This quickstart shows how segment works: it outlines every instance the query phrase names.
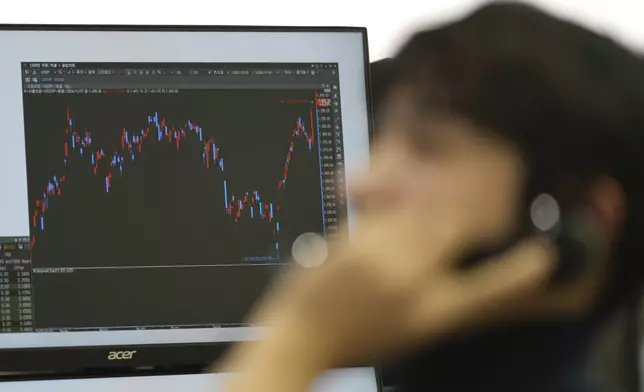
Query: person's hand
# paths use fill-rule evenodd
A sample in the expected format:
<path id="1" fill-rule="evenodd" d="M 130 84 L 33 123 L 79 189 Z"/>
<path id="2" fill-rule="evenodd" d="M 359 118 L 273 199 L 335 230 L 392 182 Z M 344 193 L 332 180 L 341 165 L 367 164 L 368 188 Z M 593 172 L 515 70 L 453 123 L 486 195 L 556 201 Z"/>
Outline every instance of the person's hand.
<path id="1" fill-rule="evenodd" d="M 362 217 L 361 224 L 350 241 L 337 245 L 326 264 L 316 270 L 297 269 L 262 302 L 254 318 L 258 322 L 266 322 L 276 327 L 270 336 L 276 338 L 283 333 L 285 345 L 295 336 L 301 336 L 319 346 L 314 350 L 324 353 L 324 366 L 340 366 L 370 359 L 371 355 L 387 356 L 415 344 L 440 339 L 449 334 L 510 318 L 524 306 L 528 306 L 536 293 L 543 290 L 556 258 L 550 244 L 535 237 L 520 244 L 509 252 L 469 270 L 458 269 L 455 263 L 467 246 L 457 228 L 446 223 L 433 229 L 423 222 L 417 214 L 398 213 L 387 216 Z"/>
<path id="2" fill-rule="evenodd" d="M 555 258 L 553 250 L 544 242 L 537 239 L 529 240 L 502 256 L 465 271 L 456 268 L 456 262 L 474 241 L 473 229 L 465 216 L 459 216 L 459 212 L 445 209 L 431 211 L 408 208 L 389 213 L 363 214 L 349 240 L 333 244 L 327 263 L 315 270 L 293 269 L 292 275 L 280 282 L 260 304 L 253 317 L 254 322 L 267 322 L 272 325 L 265 339 L 251 347 L 240 347 L 223 366 L 247 370 L 245 381 L 240 379 L 236 391 L 253 390 L 246 382 L 262 382 L 265 391 L 271 377 L 279 384 L 289 380 L 300 387 L 325 368 L 354 364 L 369 359 L 372 354 L 387 356 L 414 345 L 440 339 L 447 335 L 511 316 L 540 291 L 547 280 Z M 289 391 L 288 385 L 281 385 L 276 390 Z M 280 368 L 289 375 L 280 377 Z"/>

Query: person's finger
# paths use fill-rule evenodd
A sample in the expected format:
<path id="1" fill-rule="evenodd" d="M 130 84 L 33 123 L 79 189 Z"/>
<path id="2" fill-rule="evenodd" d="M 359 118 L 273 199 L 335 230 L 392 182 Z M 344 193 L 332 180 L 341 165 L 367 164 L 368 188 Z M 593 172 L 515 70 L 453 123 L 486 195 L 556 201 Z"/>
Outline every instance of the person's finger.
<path id="1" fill-rule="evenodd" d="M 551 276 L 555 268 L 558 257 L 558 252 L 552 243 L 547 239 L 535 236 L 522 242 L 513 248 L 499 256 L 485 261 L 480 265 L 460 277 L 461 285 L 468 285 L 471 290 L 465 290 L 466 296 L 463 300 L 467 304 L 475 322 L 481 323 L 521 318 L 528 311 L 532 301 L 546 291 Z"/>
<path id="2" fill-rule="evenodd" d="M 572 317 L 585 312 L 591 307 L 598 291 L 597 287 L 603 275 L 602 263 L 598 263 L 592 268 L 588 268 L 573 281 L 555 285 L 551 284 L 550 277 L 558 262 L 558 253 L 550 240 L 535 238 L 525 241 L 505 254 L 482 265 L 463 278 L 475 289 L 470 294 L 486 300 L 486 305 L 479 308 L 492 319 L 521 319 L 546 316 L 553 317 L 558 316 Z"/>
<path id="3" fill-rule="evenodd" d="M 429 328 L 433 325 L 440 325 L 446 330 L 467 328 L 506 318 L 512 318 L 517 313 L 521 312 L 521 307 L 525 299 L 544 289 L 554 267 L 558 255 L 550 243 L 539 238 L 533 238 L 523 242 L 502 255 L 485 261 L 473 269 L 453 274 L 451 278 L 436 280 L 440 287 L 428 287 L 422 296 L 412 322 L 422 328 Z M 426 331 L 435 335 L 441 331 Z M 420 329 L 418 333 L 425 333 Z M 435 319 L 441 316 L 441 320 Z"/>
<path id="4" fill-rule="evenodd" d="M 547 239 L 536 236 L 525 240 L 498 256 L 485 260 L 477 266 L 460 274 L 458 278 L 462 284 L 470 289 L 463 291 L 471 297 L 466 300 L 484 299 L 493 303 L 497 300 L 503 301 L 512 296 L 519 296 L 532 293 L 536 290 L 544 287 L 556 265 L 558 254 L 552 243 Z"/>

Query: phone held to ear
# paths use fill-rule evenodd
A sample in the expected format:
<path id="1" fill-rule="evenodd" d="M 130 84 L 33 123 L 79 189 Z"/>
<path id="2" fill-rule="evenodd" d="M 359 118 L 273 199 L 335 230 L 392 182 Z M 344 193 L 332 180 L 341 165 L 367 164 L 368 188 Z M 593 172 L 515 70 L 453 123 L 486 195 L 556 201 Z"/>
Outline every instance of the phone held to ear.
<path id="1" fill-rule="evenodd" d="M 568 209 L 562 209 L 556 199 L 548 194 L 540 194 L 533 201 L 530 208 L 530 222 L 533 230 L 536 234 L 545 235 L 553 241 L 559 253 L 559 258 L 551 281 L 554 285 L 573 281 L 593 265 L 602 261 L 607 256 L 605 242 L 601 234 L 599 226 L 589 210 L 580 206 Z"/>
<path id="2" fill-rule="evenodd" d="M 548 194 L 542 193 L 533 199 L 526 218 L 520 230 L 512 236 L 501 243 L 492 245 L 467 255 L 459 266 L 463 268 L 470 268 L 509 250 L 520 242 L 534 235 L 545 236 L 552 241 L 557 249 L 559 256 L 556 267 L 551 279 L 553 286 L 571 282 L 582 275 L 589 267 L 604 260 L 606 256 L 606 246 L 598 224 L 589 210 L 581 206 L 562 209 L 556 199 Z"/>

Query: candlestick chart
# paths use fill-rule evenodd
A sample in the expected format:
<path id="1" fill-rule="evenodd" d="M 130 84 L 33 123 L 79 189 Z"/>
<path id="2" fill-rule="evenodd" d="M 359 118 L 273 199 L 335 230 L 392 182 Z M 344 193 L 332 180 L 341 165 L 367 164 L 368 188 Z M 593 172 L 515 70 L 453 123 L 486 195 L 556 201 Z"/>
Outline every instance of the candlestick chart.
<path id="1" fill-rule="evenodd" d="M 92 266 L 117 266 L 248 263 L 286 261 L 293 240 L 303 232 L 322 232 L 324 228 L 321 191 L 318 117 L 314 90 L 194 90 L 171 94 L 108 95 L 104 94 L 29 96 L 24 101 L 32 252 L 33 260 L 41 265 Z"/>

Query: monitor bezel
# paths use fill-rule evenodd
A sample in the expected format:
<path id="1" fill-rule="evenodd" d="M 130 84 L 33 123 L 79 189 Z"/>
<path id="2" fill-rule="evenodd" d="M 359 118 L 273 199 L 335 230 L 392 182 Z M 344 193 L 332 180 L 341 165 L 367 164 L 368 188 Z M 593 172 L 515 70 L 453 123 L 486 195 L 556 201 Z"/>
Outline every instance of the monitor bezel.
<path id="1" fill-rule="evenodd" d="M 138 369 L 150 373 L 172 373 L 174 369 L 204 369 L 221 355 L 230 346 L 230 342 L 151 344 L 143 345 L 59 347 L 0 349 L 0 381 L 10 379 L 54 378 L 64 374 L 76 377 L 85 374 L 107 374 L 111 375 L 130 374 Z M 0 31 L 103 31 L 148 32 L 239 32 L 354 33 L 360 33 L 362 37 L 367 115 L 368 134 L 370 145 L 373 138 L 373 116 L 371 90 L 369 53 L 367 31 L 366 27 L 334 26 L 260 26 L 155 25 L 116 25 L 112 24 L 100 25 L 78 24 L 0 24 Z M 108 352 L 119 350 L 137 350 L 137 355 L 126 363 L 108 360 Z"/>
<path id="2" fill-rule="evenodd" d="M 114 362 L 108 366 L 104 365 L 105 358 L 110 351 L 114 350 L 115 346 L 89 347 L 77 347 L 45 350 L 35 349 L 22 350 L 18 349 L 5 350 L 10 351 L 16 366 L 16 372 L 0 373 L 0 383 L 14 381 L 62 380 L 71 379 L 94 379 L 124 377 L 135 377 L 197 374 L 212 371 L 211 364 L 222 358 L 233 343 L 229 342 L 221 343 L 161 345 L 142 345 L 122 347 L 138 352 L 127 366 Z M 378 392 L 382 392 L 384 385 L 382 369 L 375 363 L 347 364 L 344 368 L 368 368 L 373 369 Z M 84 361 L 85 367 L 80 371 L 75 365 L 79 359 Z M 61 363 L 54 370 L 50 369 L 51 362 Z M 39 351 L 39 356 L 34 356 L 29 351 Z M 154 366 L 147 365 L 152 361 L 158 364 Z"/>

